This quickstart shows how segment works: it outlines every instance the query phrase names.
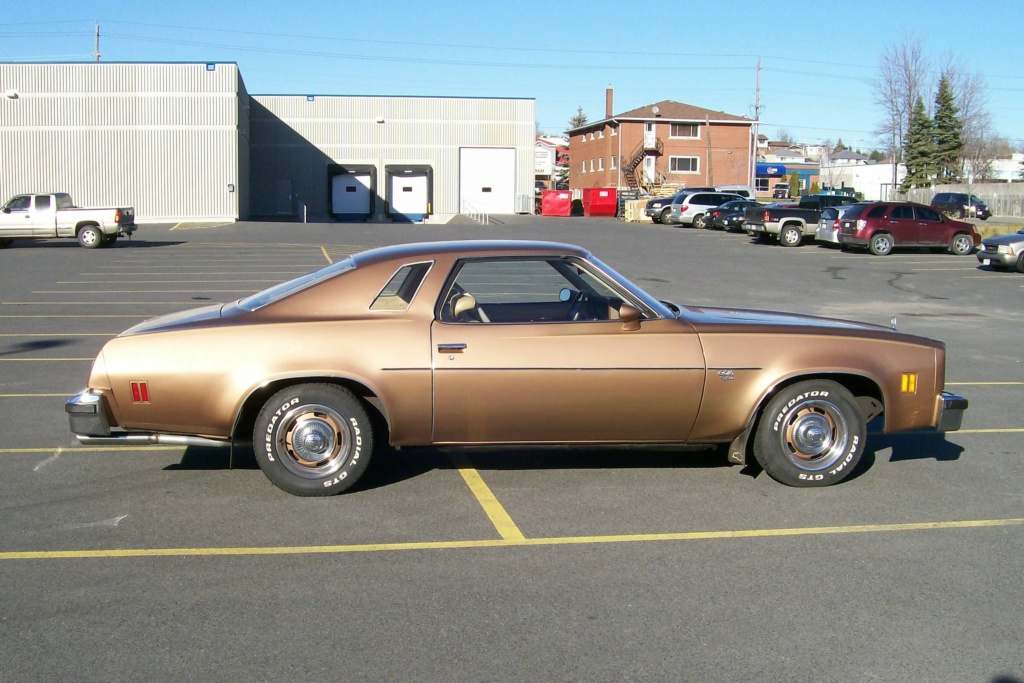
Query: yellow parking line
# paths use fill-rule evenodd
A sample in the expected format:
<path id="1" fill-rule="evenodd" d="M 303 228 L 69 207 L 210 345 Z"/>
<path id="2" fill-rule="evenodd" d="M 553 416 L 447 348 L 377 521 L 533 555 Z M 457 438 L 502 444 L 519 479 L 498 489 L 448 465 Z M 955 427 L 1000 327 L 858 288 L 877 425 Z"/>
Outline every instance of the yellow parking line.
<path id="1" fill-rule="evenodd" d="M 795 528 L 737 530 L 649 534 L 475 540 L 336 545 L 300 546 L 173 548 L 148 548 L 36 551 L 0 551 L 0 560 L 78 559 L 89 558 L 231 556 L 254 556 L 369 552 L 538 546 L 589 545 L 593 544 L 679 541 L 698 541 L 869 533 L 882 533 L 1019 526 L 1024 524 L 1024 518 L 997 519 Z"/>
<path id="2" fill-rule="evenodd" d="M 334 262 L 329 255 L 326 248 L 327 247 L 321 246 L 321 249 L 324 256 L 329 264 L 333 264 Z"/>
<path id="3" fill-rule="evenodd" d="M 1001 433 L 1020 433 L 1024 432 L 1024 428 L 995 428 L 993 429 L 962 429 L 955 432 L 950 432 L 951 434 L 955 433 L 970 434 Z"/>
<path id="4" fill-rule="evenodd" d="M 522 533 L 478 473 L 462 455 L 457 453 L 450 456 L 459 472 L 501 536 L 506 541 L 521 541 L 525 538 Z"/>
<path id="5" fill-rule="evenodd" d="M 1024 381 L 989 381 L 987 382 L 945 382 L 946 386 L 987 386 L 992 385 L 996 386 L 1003 385 L 1024 385 Z"/>

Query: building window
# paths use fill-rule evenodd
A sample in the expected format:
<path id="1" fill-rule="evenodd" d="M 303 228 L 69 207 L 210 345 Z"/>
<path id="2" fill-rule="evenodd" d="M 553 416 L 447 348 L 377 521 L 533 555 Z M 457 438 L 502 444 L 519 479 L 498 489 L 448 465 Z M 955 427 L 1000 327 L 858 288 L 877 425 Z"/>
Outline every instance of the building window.
<path id="1" fill-rule="evenodd" d="M 589 139 L 592 141 L 594 140 L 594 132 L 592 131 L 589 133 L 590 137 Z"/>
<path id="2" fill-rule="evenodd" d="M 700 139 L 700 128 L 699 124 L 689 123 L 670 123 L 670 138 Z"/>
<path id="3" fill-rule="evenodd" d="M 585 174 L 586 172 L 586 161 L 584 160 L 582 161 L 581 162 L 581 173 Z"/>
<path id="4" fill-rule="evenodd" d="M 594 165 L 594 158 L 590 159 L 590 171 L 593 172 L 595 168 Z"/>
<path id="5" fill-rule="evenodd" d="M 604 170 L 603 157 L 598 159 L 598 171 L 602 171 Z"/>
<path id="6" fill-rule="evenodd" d="M 610 157 L 610 166 L 611 170 L 615 170 L 616 168 L 616 158 L 617 157 L 614 156 Z"/>
<path id="7" fill-rule="evenodd" d="M 693 157 L 671 156 L 669 159 L 669 169 L 671 173 L 699 173 L 699 157 Z"/>
<path id="8" fill-rule="evenodd" d="M 603 139 L 604 137 L 604 130 L 602 129 L 598 131 L 598 135 L 599 139 Z"/>
<path id="9" fill-rule="evenodd" d="M 619 127 L 614 125 L 610 127 L 610 135 L 612 136 L 616 136 L 617 134 L 617 128 Z"/>

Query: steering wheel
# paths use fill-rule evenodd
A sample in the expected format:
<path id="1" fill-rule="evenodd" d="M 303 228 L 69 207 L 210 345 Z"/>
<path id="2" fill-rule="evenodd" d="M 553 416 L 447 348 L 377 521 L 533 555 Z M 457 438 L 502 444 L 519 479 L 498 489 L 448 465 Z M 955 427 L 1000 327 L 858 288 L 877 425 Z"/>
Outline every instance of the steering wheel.
<path id="1" fill-rule="evenodd" d="M 579 320 L 582 309 L 587 300 L 585 290 L 578 290 L 570 302 L 568 316 L 569 320 L 574 321 Z"/>

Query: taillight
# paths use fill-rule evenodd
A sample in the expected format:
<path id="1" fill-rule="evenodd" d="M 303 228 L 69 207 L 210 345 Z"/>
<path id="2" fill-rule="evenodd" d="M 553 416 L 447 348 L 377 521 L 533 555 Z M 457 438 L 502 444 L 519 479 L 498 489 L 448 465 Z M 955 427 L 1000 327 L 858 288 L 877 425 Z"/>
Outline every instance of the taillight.
<path id="1" fill-rule="evenodd" d="M 766 223 L 769 222 L 770 218 L 770 212 L 766 210 L 764 213 L 763 221 Z"/>
<path id="2" fill-rule="evenodd" d="M 866 228 L 867 226 L 867 221 L 863 219 L 860 219 L 856 221 L 857 230 L 862 230 Z"/>
<path id="3" fill-rule="evenodd" d="M 833 226 L 833 229 L 838 230 L 841 228 L 841 222 L 839 219 L 835 219 Z"/>
<path id="4" fill-rule="evenodd" d="M 121 213 L 119 209 L 115 209 L 114 220 L 115 223 L 119 223 L 121 219 Z"/>

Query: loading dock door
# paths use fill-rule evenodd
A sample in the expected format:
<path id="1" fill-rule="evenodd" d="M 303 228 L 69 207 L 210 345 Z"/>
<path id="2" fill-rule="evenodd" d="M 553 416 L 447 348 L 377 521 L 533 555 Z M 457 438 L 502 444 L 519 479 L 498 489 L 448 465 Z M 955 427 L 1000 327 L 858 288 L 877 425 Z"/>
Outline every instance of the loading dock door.
<path id="1" fill-rule="evenodd" d="M 460 213 L 474 213 L 515 214 L 515 202 L 516 152 L 514 148 L 460 148 Z"/>
<path id="2" fill-rule="evenodd" d="M 332 180 L 332 215 L 351 215 L 368 216 L 371 212 L 371 175 L 367 173 L 355 173 L 349 174 L 333 175 Z"/>
<path id="3" fill-rule="evenodd" d="M 391 200 L 390 213 L 394 215 L 400 215 L 412 220 L 420 220 L 429 212 L 428 185 L 428 179 L 426 174 L 419 175 L 390 175 L 390 195 Z"/>

